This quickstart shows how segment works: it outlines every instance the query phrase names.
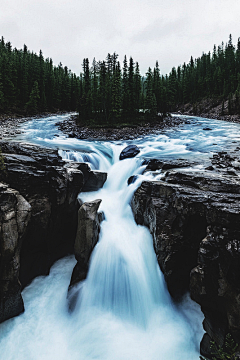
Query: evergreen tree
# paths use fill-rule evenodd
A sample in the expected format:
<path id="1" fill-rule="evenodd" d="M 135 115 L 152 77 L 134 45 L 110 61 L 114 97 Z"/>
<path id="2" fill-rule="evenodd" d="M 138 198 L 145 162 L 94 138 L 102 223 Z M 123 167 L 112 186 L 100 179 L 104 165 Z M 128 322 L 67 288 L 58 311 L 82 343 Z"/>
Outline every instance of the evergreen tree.
<path id="1" fill-rule="evenodd" d="M 4 106 L 4 100 L 3 87 L 1 79 L 1 72 L 0 74 L 0 112 L 3 110 Z"/>
<path id="2" fill-rule="evenodd" d="M 134 90 L 135 96 L 134 101 L 134 105 L 136 113 L 136 115 L 139 115 L 139 110 L 143 108 L 142 99 L 142 84 L 140 72 L 139 66 L 138 62 L 136 62 L 134 78 Z"/>
<path id="3" fill-rule="evenodd" d="M 92 117 L 92 107 L 91 86 L 91 80 L 90 73 L 89 62 L 88 58 L 87 58 L 83 60 L 83 90 L 82 95 L 80 100 L 79 111 L 79 116 L 81 121 L 86 122 L 90 121 Z"/>
<path id="4" fill-rule="evenodd" d="M 98 83 L 98 65 L 95 58 L 94 57 L 92 64 L 92 86 L 91 88 L 92 92 L 91 96 L 92 100 L 92 115 L 94 120 L 97 120 L 98 118 L 99 104 Z"/>
<path id="5" fill-rule="evenodd" d="M 35 81 L 31 92 L 30 95 L 29 100 L 26 105 L 26 110 L 28 114 L 37 114 L 39 110 L 40 101 L 39 103 L 40 97 L 39 92 L 38 83 L 39 82 Z"/>
<path id="6" fill-rule="evenodd" d="M 162 112 L 162 88 L 161 84 L 160 71 L 158 61 L 156 61 L 156 65 L 153 71 L 153 92 L 155 95 L 156 100 L 157 104 L 157 113 Z"/>
<path id="7" fill-rule="evenodd" d="M 99 78 L 99 83 L 100 103 L 100 119 L 99 117 L 100 123 L 103 122 L 107 123 L 108 121 L 107 101 L 107 72 L 105 60 L 100 63 Z"/>
<path id="8" fill-rule="evenodd" d="M 134 64 L 133 59 L 131 56 L 129 60 L 128 75 L 128 82 L 127 86 L 128 90 L 128 107 L 127 111 L 129 120 L 132 122 L 135 120 L 136 109 L 135 104 L 136 106 L 136 97 L 134 83 Z"/>
<path id="9" fill-rule="evenodd" d="M 157 106 L 156 97 L 154 93 L 153 92 L 153 75 L 150 66 L 146 74 L 146 82 L 145 80 L 146 88 L 146 93 L 145 108 L 145 112 L 146 116 L 149 121 L 155 120 L 157 113 Z"/>
<path id="10" fill-rule="evenodd" d="M 121 116 L 121 69 L 120 64 L 118 61 L 117 64 L 116 64 L 113 76 L 112 87 L 112 99 L 111 114 L 112 122 L 118 122 Z"/>
<path id="11" fill-rule="evenodd" d="M 129 102 L 128 83 L 128 68 L 127 59 L 126 55 L 125 55 L 123 63 L 123 67 L 122 82 L 122 117 L 126 119 L 128 115 Z"/>

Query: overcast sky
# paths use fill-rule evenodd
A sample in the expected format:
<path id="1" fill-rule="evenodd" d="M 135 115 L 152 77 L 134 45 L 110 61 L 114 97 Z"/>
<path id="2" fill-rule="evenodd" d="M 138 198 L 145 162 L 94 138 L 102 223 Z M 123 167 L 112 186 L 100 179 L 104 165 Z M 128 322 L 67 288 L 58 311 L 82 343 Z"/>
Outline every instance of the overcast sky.
<path id="1" fill-rule="evenodd" d="M 91 63 L 94 56 L 98 61 L 106 58 L 107 53 L 118 52 L 121 63 L 125 54 L 139 62 L 141 72 L 145 73 L 148 67 L 153 67 L 158 59 L 162 74 L 168 73 L 173 66 L 177 66 L 189 61 L 191 54 L 194 58 L 201 56 L 202 52 L 212 51 L 214 44 L 219 45 L 222 41 L 227 42 L 230 32 L 235 45 L 240 34 L 240 0 L 120 0 L 0 0 L 0 35 L 12 43 L 13 47 L 22 48 L 25 43 L 31 51 L 37 52 L 41 49 L 45 58 L 50 57 L 56 65 L 61 62 L 79 75 L 83 58 L 88 57 Z"/>

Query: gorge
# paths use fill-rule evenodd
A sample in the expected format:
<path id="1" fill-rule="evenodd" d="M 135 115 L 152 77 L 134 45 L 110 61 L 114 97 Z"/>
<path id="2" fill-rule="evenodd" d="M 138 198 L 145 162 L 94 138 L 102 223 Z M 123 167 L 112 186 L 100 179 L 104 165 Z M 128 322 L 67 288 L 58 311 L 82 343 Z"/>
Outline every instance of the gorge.
<path id="1" fill-rule="evenodd" d="M 190 289 L 192 298 L 203 307 L 205 333 L 201 346 L 202 353 L 208 356 L 210 338 L 222 346 L 226 333 L 231 332 L 235 339 L 239 339 L 238 319 L 240 315 L 238 286 L 239 260 L 239 151 L 240 125 L 188 116 L 180 127 L 165 130 L 130 141 L 91 141 L 67 138 L 54 124 L 65 119 L 65 115 L 32 120 L 21 125 L 22 132 L 12 141 L 3 141 L 0 145 L 5 158 L 8 177 L 3 179 L 15 192 L 15 196 L 25 198 L 26 227 L 21 252 L 20 281 L 25 285 L 38 275 L 45 275 L 50 271 L 49 277 L 37 277 L 22 293 L 26 313 L 0 324 L 0 348 L 3 359 L 66 359 L 159 359 L 199 359 L 199 343 L 203 334 L 201 323 L 203 317 L 199 309 L 185 292 Z M 55 261 L 65 255 L 73 253 L 78 205 L 76 199 L 78 193 L 82 203 L 98 199 L 102 200 L 99 210 L 104 213 L 99 240 L 92 253 L 87 279 L 76 286 L 79 295 L 74 311 L 69 315 L 66 297 L 72 271 L 76 263 L 72 256 L 62 259 L 51 266 Z M 81 192 L 97 171 L 108 173 L 106 181 L 100 191 L 88 186 L 87 191 Z M 120 152 L 129 144 L 136 144 L 141 151 L 136 157 L 119 161 Z M 30 193 L 29 176 L 35 181 L 39 193 Z M 15 177 L 16 173 L 21 174 L 21 166 L 27 169 L 25 177 Z M 33 220 L 28 219 L 29 205 L 34 209 Z M 36 231 L 36 223 L 38 236 L 31 244 L 31 232 Z M 134 175 L 134 180 L 128 186 L 128 179 Z"/>

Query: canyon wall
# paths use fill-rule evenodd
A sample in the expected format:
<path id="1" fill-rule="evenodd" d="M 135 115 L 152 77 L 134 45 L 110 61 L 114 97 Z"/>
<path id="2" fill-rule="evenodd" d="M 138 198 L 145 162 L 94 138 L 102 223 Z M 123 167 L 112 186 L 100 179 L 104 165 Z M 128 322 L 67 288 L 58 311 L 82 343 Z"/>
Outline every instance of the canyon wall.
<path id="1" fill-rule="evenodd" d="M 238 176 L 231 176 L 225 171 L 220 171 L 188 172 L 174 170 L 166 172 L 164 178 L 160 181 L 144 181 L 135 193 L 131 203 L 136 222 L 149 228 L 152 235 L 158 262 L 164 274 L 169 291 L 173 298 L 178 301 L 185 292 L 189 290 L 192 298 L 200 305 L 205 317 L 203 325 L 206 332 L 201 343 L 201 353 L 206 356 L 211 356 L 210 341 L 214 341 L 219 345 L 223 346 L 227 333 L 231 334 L 236 342 L 240 343 L 240 231 L 240 182 Z"/>

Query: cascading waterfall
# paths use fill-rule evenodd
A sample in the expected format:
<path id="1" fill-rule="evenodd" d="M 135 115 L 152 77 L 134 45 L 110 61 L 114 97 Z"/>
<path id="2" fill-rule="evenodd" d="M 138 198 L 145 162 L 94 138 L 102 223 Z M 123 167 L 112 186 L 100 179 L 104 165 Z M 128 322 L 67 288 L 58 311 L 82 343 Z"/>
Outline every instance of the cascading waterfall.
<path id="1" fill-rule="evenodd" d="M 135 224 L 129 203 L 129 201 L 134 191 L 139 184 L 139 180 L 127 188 L 127 180 L 130 175 L 137 172 L 141 172 L 141 166 L 139 169 L 139 162 L 135 159 L 128 159 L 117 163 L 112 166 L 109 172 L 108 179 L 103 189 L 96 193 L 89 194 L 81 199 L 85 200 L 92 195 L 92 199 L 101 198 L 103 201 L 100 209 L 104 212 L 106 218 L 101 227 L 100 240 L 96 247 L 92 256 L 88 277 L 82 289 L 81 301 L 78 308 L 81 314 L 87 311 L 93 312 L 95 308 L 103 309 L 112 313 L 124 319 L 146 327 L 149 318 L 155 306 L 160 302 L 169 303 L 169 298 L 165 291 L 161 293 L 160 289 L 164 287 L 152 245 L 152 241 L 151 237 L 146 229 Z"/>
<path id="2" fill-rule="evenodd" d="M 160 154 L 175 157 L 208 157 L 210 152 L 218 150 L 219 146 L 226 145 L 229 138 L 236 141 L 236 126 L 222 122 L 221 132 L 218 124 L 212 121 L 213 135 L 202 131 L 199 125 L 204 126 L 207 120 L 203 120 L 187 125 L 180 130 L 172 130 L 133 141 L 139 146 L 141 151 L 137 158 L 118 161 L 119 155 L 127 143 L 119 142 L 93 142 L 67 138 L 55 128 L 54 124 L 65 116 L 57 116 L 49 119 L 38 119 L 23 125 L 24 133 L 19 138 L 35 143 L 59 148 L 60 155 L 67 160 L 88 162 L 92 168 L 108 172 L 108 178 L 103 188 L 96 192 L 79 194 L 83 201 L 102 199 L 100 210 L 104 211 L 105 219 L 101 225 L 100 239 L 93 252 L 87 279 L 78 286 L 79 295 L 77 304 L 72 314 L 68 312 L 66 296 L 72 270 L 75 264 L 73 256 L 58 261 L 52 268 L 49 276 L 36 278 L 23 292 L 25 307 L 25 313 L 0 325 L 0 349 L 1 359 L 8 360 L 63 360 L 136 360 L 178 360 L 182 359 L 195 360 L 199 359 L 199 342 L 202 336 L 201 323 L 202 317 L 197 305 L 188 298 L 180 305 L 173 304 L 166 288 L 163 276 L 158 266 L 149 231 L 144 227 L 136 225 L 129 203 L 134 192 L 144 178 L 152 178 L 151 174 L 141 175 L 144 169 L 142 157 L 156 157 Z M 138 175 L 137 180 L 128 187 L 127 180 L 133 174 Z"/>

